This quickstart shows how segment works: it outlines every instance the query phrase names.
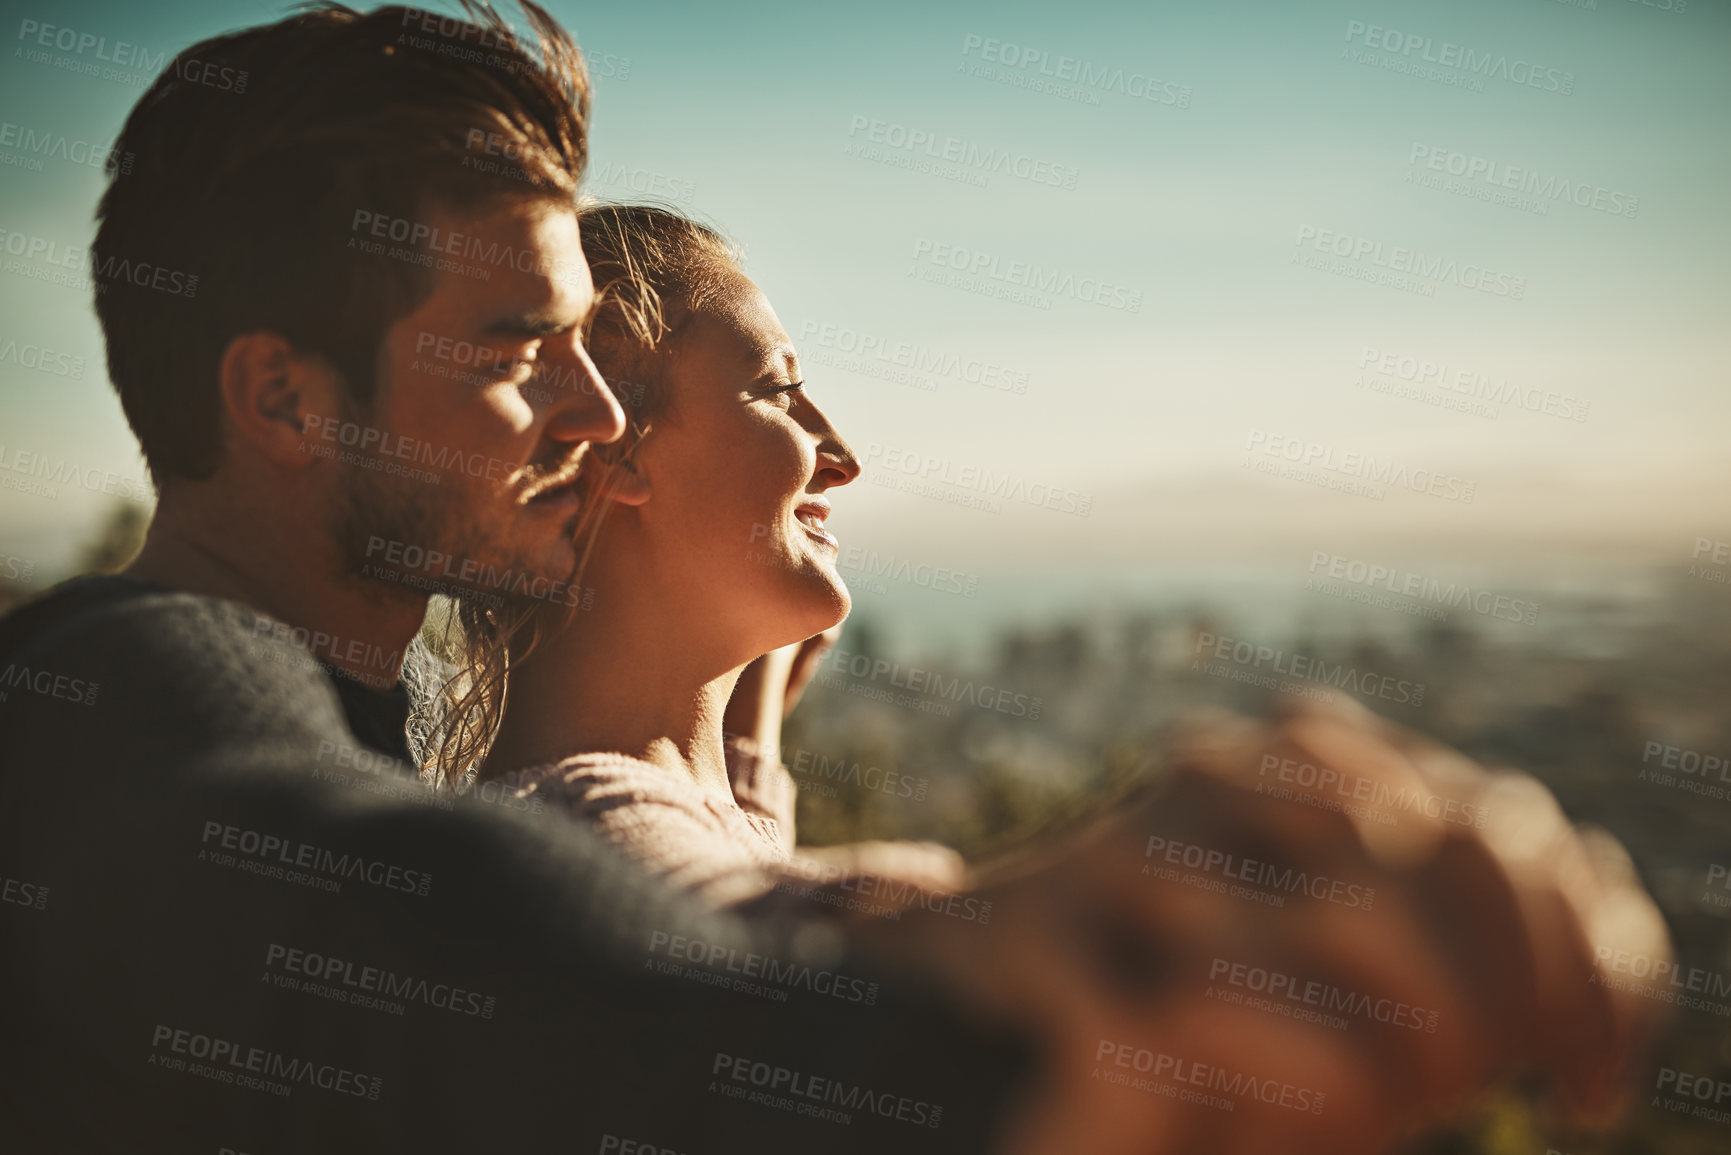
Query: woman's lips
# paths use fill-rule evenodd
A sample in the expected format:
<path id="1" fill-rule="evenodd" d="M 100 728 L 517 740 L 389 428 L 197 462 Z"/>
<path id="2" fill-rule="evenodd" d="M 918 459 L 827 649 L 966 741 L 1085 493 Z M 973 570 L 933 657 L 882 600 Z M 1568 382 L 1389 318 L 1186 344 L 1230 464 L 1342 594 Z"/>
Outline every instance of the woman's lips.
<path id="1" fill-rule="evenodd" d="M 821 527 L 813 527 L 802 522 L 802 527 L 809 536 L 833 549 L 839 549 L 839 542 L 837 538 Z"/>
<path id="2" fill-rule="evenodd" d="M 825 529 L 823 523 L 831 511 L 827 502 L 806 502 L 795 509 L 794 517 L 808 536 L 834 549 L 839 549 L 839 540 Z"/>

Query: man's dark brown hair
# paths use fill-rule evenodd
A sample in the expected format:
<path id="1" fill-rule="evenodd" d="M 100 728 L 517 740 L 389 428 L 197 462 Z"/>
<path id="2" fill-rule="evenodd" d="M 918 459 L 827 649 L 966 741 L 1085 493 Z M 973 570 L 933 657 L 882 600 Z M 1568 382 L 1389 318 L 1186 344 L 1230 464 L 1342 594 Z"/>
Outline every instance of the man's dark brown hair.
<path id="1" fill-rule="evenodd" d="M 203 41 L 181 52 L 133 108 L 113 152 L 137 158 L 129 174 L 111 163 L 90 260 L 111 377 L 155 480 L 209 477 L 220 458 L 219 364 L 228 342 L 247 331 L 273 331 L 339 369 L 357 406 L 370 403 L 382 334 L 430 291 L 431 273 L 414 261 L 361 252 L 357 218 L 426 222 L 432 209 L 466 210 L 512 198 L 547 198 L 573 205 L 585 163 L 590 91 L 583 59 L 571 37 L 541 7 L 523 0 L 529 35 L 518 35 L 485 0 L 462 0 L 467 20 L 392 5 L 368 13 L 324 3 L 280 21 Z"/>

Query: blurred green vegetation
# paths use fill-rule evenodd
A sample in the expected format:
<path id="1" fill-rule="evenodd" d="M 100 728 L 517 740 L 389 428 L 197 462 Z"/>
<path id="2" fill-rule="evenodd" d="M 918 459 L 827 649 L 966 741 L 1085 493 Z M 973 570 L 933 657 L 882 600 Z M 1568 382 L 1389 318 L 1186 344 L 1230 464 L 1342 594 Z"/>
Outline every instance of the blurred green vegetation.
<path id="1" fill-rule="evenodd" d="M 144 506 L 131 502 L 117 502 L 111 507 L 94 532 L 80 548 L 75 565 L 76 574 L 108 574 L 118 572 L 135 558 L 142 547 L 151 514 Z"/>
<path id="2" fill-rule="evenodd" d="M 76 550 L 71 571 L 57 578 L 45 574 L 33 563 L 0 567 L 0 614 L 47 591 L 56 581 L 85 574 L 113 573 L 123 568 L 136 556 L 142 545 L 151 514 L 148 508 L 133 502 L 116 501 L 109 507 Z"/>

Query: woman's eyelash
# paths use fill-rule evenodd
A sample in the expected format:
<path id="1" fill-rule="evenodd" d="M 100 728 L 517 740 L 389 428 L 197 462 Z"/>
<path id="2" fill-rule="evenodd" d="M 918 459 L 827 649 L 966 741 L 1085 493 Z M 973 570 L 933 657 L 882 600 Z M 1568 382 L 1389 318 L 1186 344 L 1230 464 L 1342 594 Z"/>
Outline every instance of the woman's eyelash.
<path id="1" fill-rule="evenodd" d="M 789 406 L 794 402 L 790 395 L 804 388 L 805 382 L 801 381 L 783 385 L 762 385 L 756 395 L 762 398 L 778 398 L 785 395 L 789 395 Z"/>

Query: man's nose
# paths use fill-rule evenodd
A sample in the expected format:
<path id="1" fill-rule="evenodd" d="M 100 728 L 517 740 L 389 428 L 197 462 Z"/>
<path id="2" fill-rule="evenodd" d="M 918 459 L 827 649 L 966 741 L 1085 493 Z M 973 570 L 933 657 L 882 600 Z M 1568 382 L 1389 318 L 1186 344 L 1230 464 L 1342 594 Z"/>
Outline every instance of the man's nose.
<path id="1" fill-rule="evenodd" d="M 624 413 L 619 402 L 584 349 L 579 345 L 549 387 L 553 393 L 552 410 L 547 423 L 547 435 L 556 441 L 609 443 L 622 436 L 625 426 Z"/>

